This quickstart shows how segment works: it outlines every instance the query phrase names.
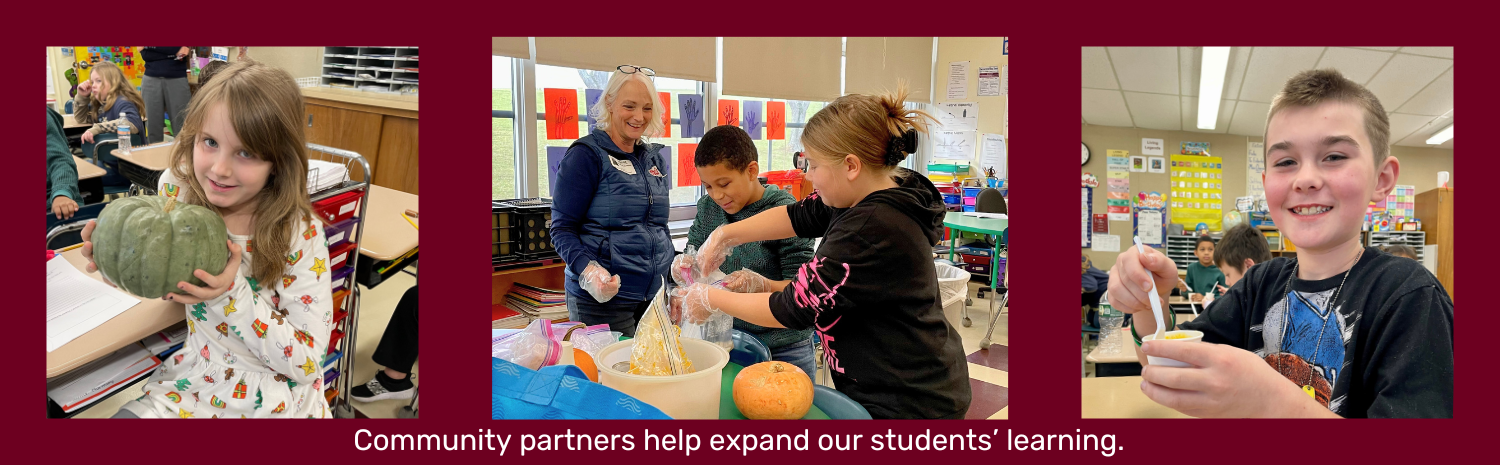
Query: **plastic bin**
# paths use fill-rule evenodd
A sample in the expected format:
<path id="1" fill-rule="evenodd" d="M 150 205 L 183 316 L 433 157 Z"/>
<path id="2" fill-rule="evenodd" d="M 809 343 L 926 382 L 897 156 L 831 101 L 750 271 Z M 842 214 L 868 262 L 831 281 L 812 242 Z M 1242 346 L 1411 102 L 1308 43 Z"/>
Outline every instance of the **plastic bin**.
<path id="1" fill-rule="evenodd" d="M 653 376 L 635 375 L 618 371 L 611 368 L 616 363 L 629 360 L 634 340 L 627 340 L 612 344 L 600 350 L 597 364 L 600 383 L 656 407 L 674 419 L 717 419 L 719 414 L 723 369 L 729 361 L 729 353 L 715 344 L 696 339 L 680 338 L 683 349 L 696 371 L 692 373 L 672 376 Z"/>
<path id="2" fill-rule="evenodd" d="M 333 303 L 333 311 L 337 313 L 343 310 L 344 304 L 349 293 L 349 289 L 344 289 L 332 295 Z"/>
<path id="3" fill-rule="evenodd" d="M 365 192 L 359 191 L 352 191 L 314 202 L 312 206 L 316 216 L 326 224 L 338 223 L 350 219 L 358 209 L 360 200 Z"/>
<path id="4" fill-rule="evenodd" d="M 975 197 L 985 188 L 979 187 L 963 187 L 963 195 L 966 197 Z"/>
<path id="5" fill-rule="evenodd" d="M 514 208 L 509 206 L 505 205 L 505 201 L 492 201 L 492 228 L 509 228 L 514 226 L 513 217 Z"/>
<path id="6" fill-rule="evenodd" d="M 492 243 L 492 258 L 507 257 L 512 257 L 520 255 L 521 250 L 518 241 L 507 241 L 505 242 L 498 242 Z"/>
<path id="7" fill-rule="evenodd" d="M 333 224 L 326 225 L 324 231 L 325 237 L 329 248 L 335 248 L 353 240 L 356 221 L 351 218 L 347 220 Z"/>
<path id="8" fill-rule="evenodd" d="M 963 197 L 962 204 L 966 206 L 977 206 L 977 197 Z"/>
<path id="9" fill-rule="evenodd" d="M 512 200 L 504 202 L 503 206 L 513 208 L 512 219 L 514 226 L 515 240 L 519 241 L 518 247 L 521 253 L 534 254 L 541 254 L 549 252 L 555 253 L 551 241 L 549 229 L 551 224 L 551 200 L 545 198 Z"/>
<path id="10" fill-rule="evenodd" d="M 345 284 L 347 283 L 346 278 L 355 271 L 352 267 L 345 266 L 333 272 L 332 278 L 334 284 L 332 290 L 336 292 L 345 288 Z"/>
<path id="11" fill-rule="evenodd" d="M 962 206 L 962 211 L 965 212 L 975 212 L 975 205 L 966 205 Z"/>
<path id="12" fill-rule="evenodd" d="M 954 193 L 944 193 L 943 196 L 943 200 L 945 204 L 959 204 L 963 201 L 963 197 L 961 195 Z"/>
<path id="13" fill-rule="evenodd" d="M 328 267 L 330 271 L 337 271 L 345 267 L 348 263 L 348 255 L 356 249 L 355 243 L 345 242 L 344 244 L 330 249 L 330 255 Z"/>
<path id="14" fill-rule="evenodd" d="M 801 170 L 795 169 L 790 170 L 766 172 L 759 175 L 766 178 L 768 184 L 778 186 L 778 188 L 791 194 L 794 198 L 799 200 L 804 198 L 811 193 L 811 188 L 810 183 L 805 180 L 804 174 Z"/>

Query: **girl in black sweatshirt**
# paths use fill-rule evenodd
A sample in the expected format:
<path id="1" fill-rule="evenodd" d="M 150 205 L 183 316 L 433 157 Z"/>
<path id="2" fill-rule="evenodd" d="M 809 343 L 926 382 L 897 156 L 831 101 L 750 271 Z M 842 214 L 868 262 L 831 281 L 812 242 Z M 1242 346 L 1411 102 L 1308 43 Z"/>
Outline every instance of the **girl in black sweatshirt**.
<path id="1" fill-rule="evenodd" d="M 864 406 L 874 418 L 963 418 L 969 406 L 971 394 L 961 338 L 944 317 L 930 248 L 941 240 L 945 210 L 939 191 L 924 176 L 896 165 L 917 148 L 917 132 L 925 132 L 929 114 L 904 108 L 905 89 L 889 96 L 848 95 L 837 99 L 810 119 L 801 138 L 809 160 L 807 175 L 817 191 L 797 204 L 774 208 L 715 230 L 700 249 L 697 261 L 705 269 L 716 269 L 733 247 L 742 243 L 798 237 L 823 239 L 814 256 L 790 281 L 770 281 L 743 271 L 726 283 L 730 289 L 770 289 L 770 293 L 736 293 L 702 284 L 677 289 L 673 301 L 691 319 L 702 319 L 716 309 L 751 323 L 767 327 L 812 328 L 821 336 L 825 360 L 838 390 Z M 742 280 L 758 281 L 759 286 L 743 286 Z"/>

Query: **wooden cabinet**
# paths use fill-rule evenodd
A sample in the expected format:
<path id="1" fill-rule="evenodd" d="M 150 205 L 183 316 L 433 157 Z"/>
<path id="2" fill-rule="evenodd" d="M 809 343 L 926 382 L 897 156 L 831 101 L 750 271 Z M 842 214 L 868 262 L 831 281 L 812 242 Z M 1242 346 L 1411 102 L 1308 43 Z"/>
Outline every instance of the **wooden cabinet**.
<path id="1" fill-rule="evenodd" d="M 1438 188 L 1417 195 L 1415 205 L 1417 218 L 1421 220 L 1425 236 L 1425 244 L 1437 244 L 1437 277 L 1452 300 L 1454 296 L 1454 199 L 1454 192 L 1452 188 Z"/>
<path id="2" fill-rule="evenodd" d="M 360 153 L 370 165 L 373 184 L 413 194 L 418 194 L 418 122 L 415 97 L 401 96 L 367 96 L 360 92 L 315 88 L 303 88 L 306 104 L 306 133 L 309 142 Z M 361 175 L 352 174 L 353 178 L 362 180 Z"/>

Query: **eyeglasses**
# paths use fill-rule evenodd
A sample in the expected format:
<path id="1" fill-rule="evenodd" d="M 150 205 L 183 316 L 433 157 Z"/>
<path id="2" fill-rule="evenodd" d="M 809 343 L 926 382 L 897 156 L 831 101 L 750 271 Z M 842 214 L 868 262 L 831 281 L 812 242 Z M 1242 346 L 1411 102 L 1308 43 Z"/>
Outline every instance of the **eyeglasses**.
<path id="1" fill-rule="evenodd" d="M 648 76 L 654 77 L 655 75 L 654 71 L 650 68 L 631 65 L 625 65 L 617 66 L 617 70 L 626 74 L 633 74 L 640 72 Z"/>

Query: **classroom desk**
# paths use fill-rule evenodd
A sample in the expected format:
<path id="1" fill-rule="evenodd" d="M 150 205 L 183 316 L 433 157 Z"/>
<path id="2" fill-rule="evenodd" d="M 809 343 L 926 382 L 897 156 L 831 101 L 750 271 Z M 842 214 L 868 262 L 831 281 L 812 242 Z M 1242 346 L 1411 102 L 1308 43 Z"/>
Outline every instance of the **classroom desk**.
<path id="1" fill-rule="evenodd" d="M 1148 398 L 1140 389 L 1142 378 L 1138 376 L 1126 377 L 1082 378 L 1082 418 L 1193 418 L 1157 403 Z"/>
<path id="2" fill-rule="evenodd" d="M 170 160 L 173 143 L 162 143 L 135 148 L 129 153 L 121 153 L 118 149 L 112 150 L 111 154 L 123 161 L 131 163 L 151 171 L 165 171 L 170 164 Z"/>
<path id="3" fill-rule="evenodd" d="M 63 116 L 63 129 L 85 128 L 93 125 L 86 123 L 81 123 L 77 122 L 73 114 L 67 114 Z"/>
<path id="4" fill-rule="evenodd" d="M 102 325 L 59 348 L 47 354 L 47 379 L 58 376 L 132 343 L 184 321 L 186 314 L 183 304 L 156 299 L 141 299 L 140 303 Z M 87 262 L 82 255 L 80 247 L 63 253 L 57 259 L 65 259 L 81 271 L 85 269 Z M 87 274 L 92 278 L 102 280 L 98 271 Z"/>
<path id="5" fill-rule="evenodd" d="M 75 155 L 73 158 L 75 162 L 79 180 L 83 181 L 102 177 L 106 174 L 105 170 Z"/>
<path id="6" fill-rule="evenodd" d="M 944 226 L 950 230 L 949 260 L 953 262 L 956 251 L 958 239 L 960 235 L 952 231 L 965 231 L 983 234 L 999 236 L 1003 234 L 1008 227 L 1008 219 L 974 217 L 965 215 L 961 212 L 947 212 L 944 219 Z M 991 317 L 989 324 L 989 330 L 980 342 L 980 347 L 987 349 L 990 345 L 990 334 L 999 318 L 999 311 L 994 308 L 996 293 L 992 292 L 989 300 Z M 991 253 L 990 280 L 990 289 L 998 290 L 999 275 L 997 271 L 998 265 L 998 248 Z M 964 321 L 967 326 L 968 318 L 965 306 Z"/>
<path id="7" fill-rule="evenodd" d="M 418 230 L 408 223 L 404 216 L 406 210 L 418 210 L 418 196 L 377 185 L 371 184 L 366 198 L 365 217 L 363 224 L 371 233 L 361 237 L 359 246 L 361 254 L 378 261 L 393 260 L 418 247 Z"/>

